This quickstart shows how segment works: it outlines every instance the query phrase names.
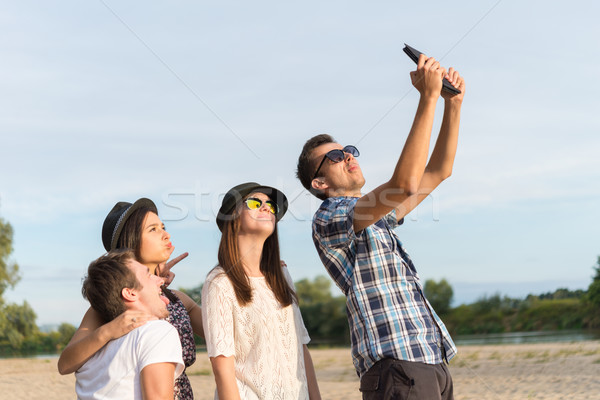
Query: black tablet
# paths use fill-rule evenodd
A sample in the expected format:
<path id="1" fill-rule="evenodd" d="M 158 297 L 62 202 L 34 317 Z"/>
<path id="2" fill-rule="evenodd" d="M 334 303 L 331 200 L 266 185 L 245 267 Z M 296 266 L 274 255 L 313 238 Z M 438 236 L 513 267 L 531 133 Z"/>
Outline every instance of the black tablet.
<path id="1" fill-rule="evenodd" d="M 405 43 L 403 50 L 415 63 L 418 63 L 419 56 L 423 53 L 413 48 Z M 462 92 L 453 86 L 448 80 L 444 78 L 443 81 L 443 90 L 453 94 L 458 94 Z"/>

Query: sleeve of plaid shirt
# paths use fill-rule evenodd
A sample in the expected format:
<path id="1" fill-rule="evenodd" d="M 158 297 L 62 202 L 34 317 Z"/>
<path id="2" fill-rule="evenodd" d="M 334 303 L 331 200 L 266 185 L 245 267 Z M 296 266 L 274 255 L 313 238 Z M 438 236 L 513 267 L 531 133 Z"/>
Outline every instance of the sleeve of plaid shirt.
<path id="1" fill-rule="evenodd" d="M 327 248 L 341 248 L 348 247 L 352 241 L 356 239 L 356 235 L 353 227 L 354 207 L 358 198 L 344 198 L 342 199 L 329 199 L 324 202 L 316 213 L 313 226 L 315 235 L 319 238 L 320 243 Z"/>
<path id="2" fill-rule="evenodd" d="M 399 220 L 398 222 L 396 215 L 396 209 L 394 209 L 387 214 L 384 218 L 389 225 L 391 229 L 393 229 L 403 224 L 404 219 Z"/>
<path id="3" fill-rule="evenodd" d="M 331 198 L 324 201 L 313 219 L 313 240 L 323 264 L 332 278 L 345 295 L 348 291 L 351 277 L 353 273 L 353 267 L 356 256 L 354 242 L 357 237 L 353 228 L 353 213 L 357 198 Z"/>

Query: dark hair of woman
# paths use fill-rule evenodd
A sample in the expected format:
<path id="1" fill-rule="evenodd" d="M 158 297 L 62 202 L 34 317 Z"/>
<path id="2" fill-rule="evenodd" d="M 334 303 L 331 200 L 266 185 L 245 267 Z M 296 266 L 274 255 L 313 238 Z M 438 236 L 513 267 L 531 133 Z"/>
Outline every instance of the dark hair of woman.
<path id="1" fill-rule="evenodd" d="M 240 228 L 240 214 L 239 209 L 235 209 L 233 218 L 225 221 L 218 251 L 218 259 L 219 265 L 232 283 L 239 305 L 244 306 L 252 301 L 252 288 L 243 267 L 237 239 Z M 297 301 L 297 297 L 292 288 L 288 285 L 283 272 L 280 258 L 277 225 L 275 224 L 274 231 L 266 240 L 263 247 L 260 265 L 260 269 L 263 274 L 268 285 L 281 305 L 285 307 Z"/>
<path id="2" fill-rule="evenodd" d="M 141 240 L 144 220 L 149 212 L 155 212 L 147 208 L 142 207 L 134 211 L 127 220 L 124 225 L 116 244 L 116 249 L 131 249 L 135 256 L 136 260 L 141 260 Z M 177 301 L 178 298 L 167 288 L 163 284 L 162 288 L 163 294 L 172 302 Z"/>

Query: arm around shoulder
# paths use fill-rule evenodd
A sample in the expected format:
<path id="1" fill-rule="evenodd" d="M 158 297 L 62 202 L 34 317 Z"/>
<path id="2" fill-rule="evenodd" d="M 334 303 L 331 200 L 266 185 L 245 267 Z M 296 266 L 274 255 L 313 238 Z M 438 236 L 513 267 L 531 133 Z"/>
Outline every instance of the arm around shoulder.
<path id="1" fill-rule="evenodd" d="M 132 330 L 144 324 L 148 321 L 157 318 L 148 314 L 137 311 L 126 311 L 109 323 L 105 323 L 100 316 L 93 308 L 89 308 L 82 320 L 79 327 L 68 344 L 62 352 L 59 358 L 57 366 L 60 374 L 64 375 L 75 372 L 97 352 L 111 340 L 121 337 Z"/>

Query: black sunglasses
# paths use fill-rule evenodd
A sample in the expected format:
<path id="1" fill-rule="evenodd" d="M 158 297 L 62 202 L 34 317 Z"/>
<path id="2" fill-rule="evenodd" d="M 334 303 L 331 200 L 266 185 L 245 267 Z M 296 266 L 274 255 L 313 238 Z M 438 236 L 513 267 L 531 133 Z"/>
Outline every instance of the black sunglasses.
<path id="1" fill-rule="evenodd" d="M 316 178 L 320 169 L 327 158 L 333 162 L 336 163 L 342 162 L 346 157 L 346 154 L 350 154 L 354 157 L 359 157 L 360 153 L 356 147 L 352 145 L 348 145 L 341 149 L 335 149 L 328 152 L 324 155 L 322 160 L 317 169 L 312 179 Z"/>

